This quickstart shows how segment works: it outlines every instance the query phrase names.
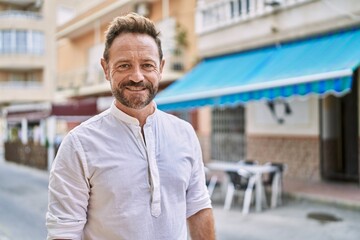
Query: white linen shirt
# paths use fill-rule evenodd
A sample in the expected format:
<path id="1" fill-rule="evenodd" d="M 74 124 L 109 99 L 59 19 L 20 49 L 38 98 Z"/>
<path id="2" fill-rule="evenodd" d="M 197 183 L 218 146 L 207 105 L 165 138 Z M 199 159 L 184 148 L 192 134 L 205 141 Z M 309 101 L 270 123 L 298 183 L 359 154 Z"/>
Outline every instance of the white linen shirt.
<path id="1" fill-rule="evenodd" d="M 49 203 L 46 221 L 48 232 L 48 239 L 60 239 L 128 240 L 187 239 L 186 219 L 202 209 L 211 208 L 211 202 L 206 188 L 201 150 L 196 134 L 190 124 L 171 115 L 156 109 L 154 113 L 148 117 L 143 128 L 144 138 L 138 120 L 117 109 L 114 103 L 108 110 L 90 119 L 74 129 L 64 138 L 51 169 L 49 185 Z"/>

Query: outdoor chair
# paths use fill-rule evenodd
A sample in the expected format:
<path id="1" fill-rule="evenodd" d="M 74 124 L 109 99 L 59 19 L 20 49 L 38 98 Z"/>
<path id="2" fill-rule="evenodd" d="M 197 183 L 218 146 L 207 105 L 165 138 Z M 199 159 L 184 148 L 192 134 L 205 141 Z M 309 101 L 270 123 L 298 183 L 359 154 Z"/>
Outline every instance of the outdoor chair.
<path id="1" fill-rule="evenodd" d="M 236 172 L 228 171 L 226 172 L 229 178 L 229 182 L 225 199 L 224 209 L 229 210 L 232 204 L 233 198 L 241 194 L 243 195 L 243 214 L 248 214 L 249 210 L 252 199 L 252 193 L 255 187 L 255 176 L 249 172 L 243 169 L 241 169 Z M 251 165 L 258 163 L 255 161 L 247 160 L 245 161 L 241 161 L 240 163 Z"/>
<path id="2" fill-rule="evenodd" d="M 280 174 L 276 174 L 276 172 L 272 172 L 268 174 L 263 178 L 263 182 L 264 188 L 270 188 L 273 192 L 275 189 L 275 193 L 276 194 L 272 193 L 272 199 L 271 204 L 272 202 L 271 208 L 276 207 L 276 205 L 281 205 L 283 200 L 283 175 L 287 168 L 287 165 L 283 163 L 275 163 L 269 162 L 265 164 L 277 167 Z M 274 187 L 273 189 L 273 184 L 277 184 Z M 277 180 L 276 177 L 280 177 Z"/>

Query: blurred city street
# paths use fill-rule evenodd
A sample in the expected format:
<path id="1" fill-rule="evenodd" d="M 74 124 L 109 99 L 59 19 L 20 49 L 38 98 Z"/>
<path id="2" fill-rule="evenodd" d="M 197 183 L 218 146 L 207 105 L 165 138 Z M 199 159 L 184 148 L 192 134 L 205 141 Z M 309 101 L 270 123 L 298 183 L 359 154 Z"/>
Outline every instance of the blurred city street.
<path id="1" fill-rule="evenodd" d="M 0 160 L 0 240 L 9 240 L 26 239 L 30 240 L 41 239 L 46 239 L 45 215 L 47 206 L 47 194 L 48 172 L 31 168 L 11 163 L 7 163 Z"/>
<path id="2" fill-rule="evenodd" d="M 198 138 L 215 216 L 217 240 L 332 240 L 360 240 L 360 0 L 153 0 L 149 1 L 85 0 L 0 0 L 0 240 L 46 240 L 47 232 L 45 222 L 48 200 L 49 169 L 65 137 L 73 129 L 89 119 L 102 127 L 88 127 L 94 134 L 86 133 L 86 139 L 80 138 L 71 147 L 81 159 L 82 173 L 91 168 L 98 177 L 92 186 L 110 186 L 112 191 L 136 175 L 143 185 L 143 174 L 149 174 L 148 183 L 152 186 L 151 199 L 155 205 L 158 189 L 170 189 L 177 200 L 178 192 L 173 191 L 179 183 L 171 180 L 174 172 L 181 174 L 178 167 L 171 165 L 173 172 L 157 164 L 158 159 L 179 163 L 176 159 L 191 160 L 192 167 L 200 154 L 189 136 Z M 115 162 L 118 153 L 144 158 L 150 164 L 135 172 L 112 167 L 103 159 Z M 196 133 L 190 134 L 179 125 L 167 126 L 177 121 L 163 121 L 165 115 L 159 111 L 173 115 L 189 123 Z M 123 127 L 128 123 L 136 129 L 136 138 L 146 147 L 138 153 L 133 142 L 125 139 L 132 127 Z M 99 194 L 91 192 L 92 200 L 102 207 L 109 200 L 101 187 Z M 105 110 L 114 122 L 110 127 L 100 124 Z M 129 190 L 137 189 L 141 197 L 144 191 L 132 180 Z M 139 108 L 132 105 L 133 99 L 146 99 Z M 114 206 L 118 207 L 117 191 L 110 196 Z M 110 216 L 114 209 L 109 207 L 110 211 L 93 217 L 104 221 L 100 216 Z M 141 42 L 152 51 L 145 50 L 137 40 L 150 37 L 149 41 Z M 114 176 L 125 176 L 122 180 L 109 177 L 108 170 L 114 171 Z M 130 226 L 138 226 L 129 218 L 124 218 Z M 137 41 L 121 41 L 126 36 Z M 117 24 L 122 25 L 125 30 L 117 31 Z M 129 178 L 118 171 L 132 173 Z M 147 88 L 139 90 L 136 82 Z M 164 188 L 163 182 L 174 185 Z M 138 227 L 139 234 L 144 232 L 142 227 Z M 174 179 L 183 179 L 175 174 Z M 97 231 L 100 223 L 95 225 Z"/>
<path id="3" fill-rule="evenodd" d="M 249 215 L 245 216 L 241 214 L 241 204 L 234 205 L 230 211 L 223 211 L 223 201 L 215 195 L 214 204 L 214 209 L 217 237 L 220 240 L 235 240 L 239 239 L 254 240 L 288 239 L 297 240 L 309 239 L 312 240 L 326 240 L 331 239 L 352 240 L 359 239 L 360 233 L 359 223 L 360 221 L 360 210 L 348 209 L 336 207 L 328 204 L 323 204 L 302 200 L 286 199 L 283 206 L 273 209 L 267 209 L 259 214 L 252 209 Z M 47 194 L 48 172 L 6 162 L 2 160 L 0 163 L 0 240 L 30 240 L 45 239 L 46 235 L 45 218 L 47 199 Z M 317 214 L 330 216 L 333 218 L 319 218 L 316 220 L 309 216 Z"/>

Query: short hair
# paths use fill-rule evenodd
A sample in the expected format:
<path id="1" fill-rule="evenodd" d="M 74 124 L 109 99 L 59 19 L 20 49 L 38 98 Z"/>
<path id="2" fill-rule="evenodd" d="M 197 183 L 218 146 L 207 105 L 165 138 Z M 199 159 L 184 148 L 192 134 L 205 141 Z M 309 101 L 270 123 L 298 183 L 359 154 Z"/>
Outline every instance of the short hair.
<path id="1" fill-rule="evenodd" d="M 160 60 L 161 61 L 163 57 L 163 54 L 161 46 L 161 41 L 159 37 L 160 33 L 156 28 L 154 23 L 149 19 L 135 13 L 130 13 L 124 16 L 120 16 L 113 19 L 105 33 L 106 40 L 105 41 L 105 47 L 103 57 L 107 63 L 109 59 L 109 50 L 115 38 L 124 33 L 133 33 L 146 34 L 153 38 L 157 44 Z"/>

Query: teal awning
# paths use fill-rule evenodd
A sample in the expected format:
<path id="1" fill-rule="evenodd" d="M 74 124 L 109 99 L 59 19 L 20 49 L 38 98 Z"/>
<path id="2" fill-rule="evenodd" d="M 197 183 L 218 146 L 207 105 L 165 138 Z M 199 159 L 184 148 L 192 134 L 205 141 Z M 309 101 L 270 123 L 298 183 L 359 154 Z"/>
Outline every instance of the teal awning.
<path id="1" fill-rule="evenodd" d="M 358 68 L 360 61 L 360 29 L 340 33 L 324 35 L 320 37 L 282 44 L 245 52 L 205 59 L 187 74 L 183 77 L 158 94 L 155 100 L 159 108 L 165 110 L 173 110 L 199 107 L 208 105 L 217 106 L 235 105 L 254 100 L 282 98 L 293 96 L 303 96 L 311 94 L 317 94 L 321 95 L 329 93 L 342 96 L 351 90 L 353 72 Z"/>

